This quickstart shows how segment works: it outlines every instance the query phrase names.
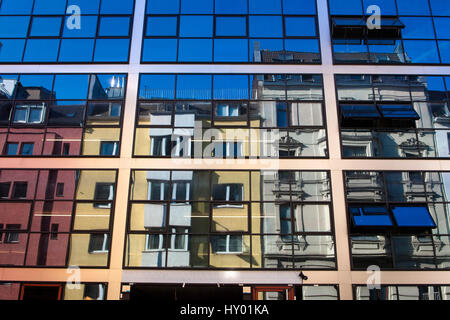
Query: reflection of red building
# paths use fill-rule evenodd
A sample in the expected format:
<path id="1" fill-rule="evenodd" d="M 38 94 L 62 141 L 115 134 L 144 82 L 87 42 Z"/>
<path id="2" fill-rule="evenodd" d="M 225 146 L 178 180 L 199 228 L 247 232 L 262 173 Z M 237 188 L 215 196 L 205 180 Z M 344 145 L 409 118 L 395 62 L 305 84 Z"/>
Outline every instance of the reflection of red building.
<path id="1" fill-rule="evenodd" d="M 76 170 L 41 170 L 38 175 L 38 170 L 0 170 L 0 181 L 2 196 L 0 203 L 0 224 L 2 236 L 0 246 L 0 265 L 37 265 L 60 266 L 65 265 L 70 230 L 76 179 Z"/>

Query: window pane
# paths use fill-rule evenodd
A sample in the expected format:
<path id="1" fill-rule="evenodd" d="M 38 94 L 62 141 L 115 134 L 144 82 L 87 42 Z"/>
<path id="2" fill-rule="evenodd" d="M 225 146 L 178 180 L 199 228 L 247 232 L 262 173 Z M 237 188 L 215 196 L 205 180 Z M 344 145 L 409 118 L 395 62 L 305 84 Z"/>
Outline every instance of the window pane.
<path id="1" fill-rule="evenodd" d="M 77 29 L 78 28 L 71 29 L 67 28 L 67 24 L 71 16 L 67 16 L 65 21 L 65 25 L 63 29 L 63 36 L 68 38 L 73 37 L 87 37 L 92 38 L 96 36 L 97 30 L 97 16 L 80 16 L 81 22 L 81 28 Z"/>
<path id="2" fill-rule="evenodd" d="M 178 75 L 177 80 L 177 92 L 176 90 L 177 99 L 191 99 L 195 100 L 197 99 L 202 100 L 207 99 L 211 99 L 211 87 L 212 83 L 211 80 L 211 76 L 207 75 Z"/>
<path id="3" fill-rule="evenodd" d="M 191 62 L 189 61 L 198 62 L 207 62 L 212 61 L 212 39 L 179 39 L 179 46 L 178 61 L 183 62 Z"/>
<path id="4" fill-rule="evenodd" d="M 319 41 L 314 39 L 285 39 L 285 45 L 286 55 L 292 53 L 292 61 L 295 63 L 304 62 L 308 63 L 315 62 L 315 63 L 320 62 L 319 45 Z M 290 59 L 286 59 L 283 61 L 289 63 Z"/>
<path id="5" fill-rule="evenodd" d="M 213 1 L 215 0 L 181 0 L 181 13 L 184 14 L 202 14 L 213 13 Z"/>
<path id="6" fill-rule="evenodd" d="M 2 47 L 0 51 L 0 62 L 20 62 L 22 59 L 23 52 L 25 45 L 25 40 L 17 39 L 12 40 L 4 39 L 0 39 L 0 43 L 2 44 Z"/>
<path id="7" fill-rule="evenodd" d="M 4 16 L 0 18 L 0 37 L 11 38 L 26 38 L 27 36 L 29 23 L 30 21 L 30 17 L 18 16 Z"/>
<path id="8" fill-rule="evenodd" d="M 128 39 L 97 39 L 96 42 L 94 57 L 94 61 L 99 62 L 124 62 L 128 61 L 129 48 L 130 40 Z"/>
<path id="9" fill-rule="evenodd" d="M 139 97 L 141 99 L 174 99 L 175 95 L 175 75 L 154 75 L 146 74 L 140 76 Z"/>
<path id="10" fill-rule="evenodd" d="M 281 14 L 281 0 L 249 0 L 249 13 L 252 14 Z"/>
<path id="11" fill-rule="evenodd" d="M 146 36 L 177 36 L 177 17 L 147 17 L 147 23 Z"/>
<path id="12" fill-rule="evenodd" d="M 179 5 L 180 1 L 178 0 L 153 0 L 151 1 L 147 1 L 147 13 L 150 14 L 178 14 L 179 12 Z"/>
<path id="13" fill-rule="evenodd" d="M 35 143 L 23 143 L 21 149 L 22 147 L 21 154 L 22 155 L 31 155 L 33 154 L 34 144 Z"/>
<path id="14" fill-rule="evenodd" d="M 439 59 L 438 55 L 435 41 L 421 40 L 406 40 L 403 41 L 405 49 L 405 53 L 406 57 L 410 62 L 415 63 L 439 63 Z"/>
<path id="15" fill-rule="evenodd" d="M 450 18 L 434 18 L 434 21 L 436 29 L 436 34 L 438 39 L 450 39 Z"/>
<path id="16" fill-rule="evenodd" d="M 118 125 L 120 120 L 120 116 L 121 104 L 117 103 L 97 102 L 99 103 L 89 103 L 87 121 L 87 125 Z"/>
<path id="17" fill-rule="evenodd" d="M 82 11 L 82 14 L 97 14 L 99 11 L 99 6 L 100 0 L 70 0 L 69 2 L 68 0 L 67 8 L 68 8 L 72 5 L 76 5 L 80 7 Z"/>
<path id="18" fill-rule="evenodd" d="M 132 0 L 102 0 L 101 2 L 101 6 L 100 13 L 103 14 L 133 14 L 133 9 L 134 1 Z"/>
<path id="19" fill-rule="evenodd" d="M 285 32 L 286 36 L 316 36 L 316 29 L 315 18 L 311 17 L 285 17 Z"/>
<path id="20" fill-rule="evenodd" d="M 450 16 L 450 6 L 448 6 L 448 1 L 446 0 L 430 0 L 431 8 L 434 16 Z"/>
<path id="21" fill-rule="evenodd" d="M 362 15 L 363 13 L 362 4 L 360 0 L 331 0 L 329 1 L 330 13 L 332 15 Z"/>
<path id="22" fill-rule="evenodd" d="M 86 99 L 88 90 L 89 80 L 89 75 L 56 75 L 55 78 L 54 89 L 53 89 L 56 99 Z"/>
<path id="23" fill-rule="evenodd" d="M 249 33 L 250 37 L 283 37 L 283 32 L 281 16 L 249 16 Z"/>
<path id="24" fill-rule="evenodd" d="M 401 20 L 405 25 L 405 29 L 402 30 L 402 37 L 405 39 L 435 39 L 433 24 L 431 18 L 425 17 L 420 18 L 418 17 L 402 17 Z"/>
<path id="25" fill-rule="evenodd" d="M 398 10 L 399 15 L 430 15 L 430 11 L 429 7 L 428 0 L 397 0 L 397 4 Z"/>
<path id="26" fill-rule="evenodd" d="M 18 143 L 8 143 L 6 149 L 6 155 L 17 155 L 18 147 Z"/>
<path id="27" fill-rule="evenodd" d="M 314 0 L 304 0 L 300 2 L 296 0 L 282 0 L 283 4 L 283 14 L 287 15 L 292 14 L 316 14 L 316 1 Z"/>
<path id="28" fill-rule="evenodd" d="M 180 18 L 180 37 L 211 37 L 213 29 L 213 16 L 185 16 L 181 15 Z"/>
<path id="29" fill-rule="evenodd" d="M 126 75 L 122 74 L 96 74 L 90 76 L 89 99 L 122 99 L 124 98 L 126 83 Z"/>
<path id="30" fill-rule="evenodd" d="M 130 27 L 130 17 L 101 17 L 100 24 L 98 34 L 100 36 L 128 36 Z"/>
<path id="31" fill-rule="evenodd" d="M 58 17 L 33 17 L 32 24 L 30 32 L 30 36 L 38 36 L 57 37 L 60 35 L 61 29 L 62 18 Z"/>
<path id="32" fill-rule="evenodd" d="M 248 62 L 248 40 L 244 39 L 214 39 L 214 62 Z"/>
<path id="33" fill-rule="evenodd" d="M 55 39 L 31 39 L 27 41 L 27 44 L 24 57 L 24 62 L 55 62 L 57 57 L 59 45 L 59 40 Z"/>
<path id="34" fill-rule="evenodd" d="M 144 46 L 142 60 L 145 62 L 172 62 L 176 61 L 177 57 L 177 39 L 144 39 L 143 48 Z"/>
<path id="35" fill-rule="evenodd" d="M 33 100 L 42 99 L 50 99 L 50 94 L 52 91 L 53 80 L 54 76 L 52 75 L 20 75 L 20 82 L 25 89 L 25 93 L 19 94 L 16 95 L 16 99 L 35 99 Z M 34 87 L 38 87 L 42 88 L 41 92 L 37 95 L 33 95 L 32 92 L 27 92 L 28 87 L 30 87 L 30 91 Z"/>
<path id="36" fill-rule="evenodd" d="M 283 51 L 284 47 L 282 39 L 250 39 L 249 43 L 250 61 L 253 62 L 261 62 L 270 63 L 283 61 L 284 56 L 285 56 Z"/>
<path id="37" fill-rule="evenodd" d="M 60 52 L 58 61 L 65 62 L 90 62 L 92 61 L 94 46 L 94 39 L 61 39 L 61 45 Z"/>
<path id="38" fill-rule="evenodd" d="M 450 41 L 439 41 L 438 44 L 441 57 L 441 62 L 444 63 L 450 63 Z"/>
<path id="39" fill-rule="evenodd" d="M 34 8 L 33 10 L 33 14 L 65 14 L 66 4 L 66 0 L 35 0 Z"/>
<path id="40" fill-rule="evenodd" d="M 247 35 L 247 19 L 244 17 L 224 17 L 218 16 L 216 17 L 215 34 L 217 36 L 236 36 L 238 37 Z"/>
<path id="41" fill-rule="evenodd" d="M 215 13 L 218 14 L 246 14 L 247 12 L 247 1 L 239 0 L 215 0 Z"/>
<path id="42" fill-rule="evenodd" d="M 31 14 L 31 12 L 33 5 L 33 0 L 3 0 L 0 7 L 0 14 Z"/>
<path id="43" fill-rule="evenodd" d="M 380 7 L 382 16 L 386 16 L 393 15 L 397 15 L 397 10 L 395 5 L 395 1 L 389 0 L 363 0 L 363 6 L 366 11 L 368 7 L 372 5 L 376 5 Z"/>
<path id="44" fill-rule="evenodd" d="M 244 99 L 248 99 L 249 95 L 249 90 L 248 75 L 214 75 L 214 99 L 230 99 L 235 100 Z"/>

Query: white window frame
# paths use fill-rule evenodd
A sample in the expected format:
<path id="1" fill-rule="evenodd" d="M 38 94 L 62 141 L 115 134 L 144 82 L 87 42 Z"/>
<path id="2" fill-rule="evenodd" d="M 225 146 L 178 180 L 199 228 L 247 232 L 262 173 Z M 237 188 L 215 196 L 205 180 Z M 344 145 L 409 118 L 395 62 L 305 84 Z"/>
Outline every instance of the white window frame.
<path id="1" fill-rule="evenodd" d="M 185 157 L 190 157 L 192 154 L 192 148 L 191 137 L 185 136 L 181 136 L 177 135 L 175 141 L 176 141 L 175 148 L 175 153 L 174 155 L 178 157 L 181 157 L 181 149 L 182 139 L 183 137 L 189 141 L 184 143 L 187 144 L 188 149 L 182 149 L 187 153 L 182 156 Z"/>
<path id="2" fill-rule="evenodd" d="M 170 181 L 152 180 L 147 180 L 148 182 L 148 187 L 147 200 L 152 201 L 159 201 L 157 200 L 164 201 L 165 199 L 165 191 L 164 184 L 168 184 L 169 182 Z M 152 184 L 160 184 L 161 188 L 160 189 L 160 199 L 151 199 L 152 189 Z"/>
<path id="3" fill-rule="evenodd" d="M 109 190 L 108 201 L 112 201 L 114 198 L 114 184 L 112 183 L 103 183 L 105 184 L 109 184 Z M 97 208 L 106 209 L 110 209 L 111 207 L 111 203 L 99 203 L 95 204 L 96 209 Z M 94 199 L 94 201 L 97 200 L 101 200 L 99 199 Z M 104 201 L 103 199 L 102 201 Z"/>
<path id="4" fill-rule="evenodd" d="M 170 151 L 172 150 L 166 150 L 167 139 L 171 139 L 171 137 L 167 136 L 151 136 L 150 151 L 150 156 L 166 156 L 170 155 Z M 155 154 L 155 149 L 154 151 L 155 145 L 154 140 L 157 138 L 161 138 L 161 154 Z"/>
<path id="5" fill-rule="evenodd" d="M 171 200 L 174 201 L 185 201 L 187 202 L 191 200 L 190 198 L 190 194 L 191 182 L 189 181 L 178 181 L 172 183 L 172 195 Z M 177 199 L 176 196 L 177 192 L 177 188 L 179 184 L 185 184 L 186 186 L 186 191 L 185 198 L 183 199 Z"/>
<path id="6" fill-rule="evenodd" d="M 18 108 L 27 110 L 26 111 L 26 117 L 25 121 L 21 120 L 17 122 L 14 118 L 14 123 L 18 123 L 35 124 L 42 123 L 44 122 L 45 112 L 46 107 L 44 102 L 42 102 L 42 105 L 32 104 L 26 105 L 28 104 L 20 104 L 16 105 L 15 109 L 15 113 L 16 113 Z M 41 111 L 40 120 L 36 122 L 32 122 L 30 121 L 31 109 L 40 109 Z"/>
<path id="7" fill-rule="evenodd" d="M 101 141 L 100 144 L 100 150 L 99 154 L 101 154 L 101 151 L 103 143 L 113 143 L 114 145 L 112 155 L 113 156 L 117 155 L 118 147 L 118 141 Z"/>
<path id="8" fill-rule="evenodd" d="M 232 235 L 223 235 L 222 237 L 224 236 L 226 240 L 226 250 L 224 251 L 216 251 L 213 253 L 218 254 L 231 254 L 233 255 L 238 254 L 242 254 L 243 252 L 244 246 L 243 241 L 243 237 L 244 236 L 240 235 L 241 239 L 241 250 L 239 251 L 231 251 L 229 250 L 230 246 L 230 239 Z M 235 236 L 234 234 L 233 236 Z"/>
<path id="9" fill-rule="evenodd" d="M 188 243 L 189 241 L 188 228 L 184 228 L 184 234 L 178 233 L 177 235 L 176 230 L 176 228 L 172 227 L 171 229 L 172 233 L 169 240 L 170 242 L 168 247 L 168 251 L 177 252 L 183 252 L 188 251 Z M 145 245 L 145 251 L 148 252 L 159 252 L 164 251 L 167 249 L 163 246 L 165 234 L 146 234 Z M 149 248 L 149 242 L 150 236 L 155 236 L 153 235 L 158 235 L 159 237 L 159 241 L 158 248 Z M 181 249 L 175 249 L 175 244 L 176 238 L 177 236 L 181 236 L 185 238 L 184 245 L 185 246 Z"/>
<path id="10" fill-rule="evenodd" d="M 242 208 L 245 206 L 242 204 L 217 204 L 213 206 L 216 208 Z M 230 188 L 230 184 L 225 184 L 226 186 L 226 191 L 225 200 L 223 201 L 227 202 L 230 201 L 230 192 L 231 192 Z M 241 198 L 242 200 L 240 201 L 244 201 L 244 185 L 241 185 L 241 194 L 242 194 Z M 221 200 L 217 200 L 213 199 L 213 201 L 219 201 Z"/>
<path id="11" fill-rule="evenodd" d="M 224 108 L 223 111 L 224 109 L 223 115 L 219 115 L 218 113 L 217 117 L 231 117 L 231 118 L 240 116 L 239 112 L 240 106 L 238 105 L 232 105 L 223 103 L 218 103 L 216 106 L 216 108 Z M 233 110 L 237 109 L 237 114 L 233 116 L 231 110 L 235 111 Z"/>
<path id="12" fill-rule="evenodd" d="M 106 232 L 104 235 L 103 233 L 103 238 L 102 249 L 98 250 L 94 250 L 88 253 L 93 254 L 100 254 L 107 253 L 109 252 L 108 245 L 109 236 Z"/>

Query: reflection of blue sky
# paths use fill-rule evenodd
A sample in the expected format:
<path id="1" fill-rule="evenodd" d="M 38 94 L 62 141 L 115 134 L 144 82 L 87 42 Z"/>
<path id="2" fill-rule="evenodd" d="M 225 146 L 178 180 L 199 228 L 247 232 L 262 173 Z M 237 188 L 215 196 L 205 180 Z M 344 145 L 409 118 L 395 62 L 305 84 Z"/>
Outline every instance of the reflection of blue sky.
<path id="1" fill-rule="evenodd" d="M 21 75 L 20 78 L 20 83 L 21 83 L 23 87 L 42 87 L 50 91 L 52 90 L 53 80 L 53 75 Z"/>
<path id="2" fill-rule="evenodd" d="M 213 16 L 180 16 L 180 37 L 212 37 L 213 33 Z"/>
<path id="3" fill-rule="evenodd" d="M 68 3 L 68 7 L 71 5 L 75 5 L 79 6 L 81 10 L 81 14 L 96 14 L 99 12 L 99 8 L 100 0 L 70 0 Z"/>
<path id="4" fill-rule="evenodd" d="M 380 7 L 382 16 L 383 15 L 396 15 L 397 11 L 394 0 L 363 0 L 364 11 L 367 13 L 367 8 L 372 5 L 376 5 Z"/>
<path id="5" fill-rule="evenodd" d="M 159 98 L 164 99 L 174 99 L 175 79 L 175 75 L 141 75 L 140 79 L 139 94 L 139 98 L 149 99 L 151 98 L 155 99 Z"/>
<path id="6" fill-rule="evenodd" d="M 146 9 L 147 14 L 178 14 L 179 12 L 179 0 L 150 0 L 152 1 L 147 1 L 147 11 Z"/>
<path id="7" fill-rule="evenodd" d="M 329 0 L 330 8 L 330 14 L 335 15 L 361 15 L 362 13 L 362 8 L 361 1 L 359 0 Z"/>
<path id="8" fill-rule="evenodd" d="M 184 14 L 204 14 L 213 13 L 213 1 L 211 0 L 181 0 L 181 13 Z"/>
<path id="9" fill-rule="evenodd" d="M 430 0 L 431 8 L 434 16 L 450 16 L 450 8 L 448 0 Z"/>
<path id="10" fill-rule="evenodd" d="M 249 99 L 249 84 L 247 75 L 215 75 L 213 81 L 214 95 L 214 99 Z"/>
<path id="11" fill-rule="evenodd" d="M 28 29 L 30 21 L 30 17 L 26 16 L 14 16 L 10 17 L 8 16 L 0 17 L 0 37 L 8 38 L 23 37 L 27 36 Z"/>
<path id="12" fill-rule="evenodd" d="M 397 0 L 397 4 L 398 10 L 399 15 L 430 15 L 430 10 L 428 2 L 428 0 Z"/>
<path id="13" fill-rule="evenodd" d="M 176 91 L 177 99 L 211 99 L 211 87 L 212 83 L 210 75 L 178 75 L 177 80 L 177 89 Z"/>
<path id="14" fill-rule="evenodd" d="M 439 58 L 436 46 L 436 42 L 431 40 L 403 40 L 405 53 L 406 57 L 411 59 L 413 63 L 439 63 Z"/>
<path id="15" fill-rule="evenodd" d="M 56 95 L 56 99 L 86 99 L 88 90 L 89 82 L 89 75 L 56 75 L 55 78 L 54 91 Z"/>

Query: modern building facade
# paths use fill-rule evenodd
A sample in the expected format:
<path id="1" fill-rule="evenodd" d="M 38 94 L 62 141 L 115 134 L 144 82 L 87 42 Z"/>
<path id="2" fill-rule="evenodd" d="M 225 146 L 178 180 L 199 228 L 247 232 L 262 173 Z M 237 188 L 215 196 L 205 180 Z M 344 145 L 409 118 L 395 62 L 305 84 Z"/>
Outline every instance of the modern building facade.
<path id="1" fill-rule="evenodd" d="M 31 0 L 1 0 L 0 13 L 0 299 L 92 299 L 96 300 L 213 298 L 251 300 L 450 300 L 450 4 L 445 0 Z M 380 9 L 379 29 L 371 27 L 372 14 Z"/>

